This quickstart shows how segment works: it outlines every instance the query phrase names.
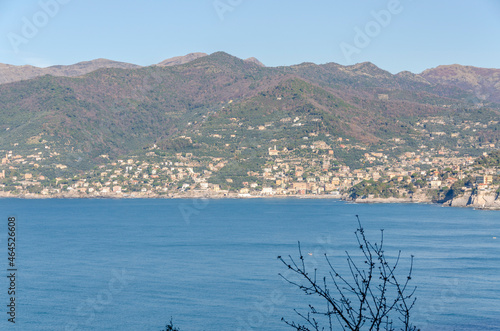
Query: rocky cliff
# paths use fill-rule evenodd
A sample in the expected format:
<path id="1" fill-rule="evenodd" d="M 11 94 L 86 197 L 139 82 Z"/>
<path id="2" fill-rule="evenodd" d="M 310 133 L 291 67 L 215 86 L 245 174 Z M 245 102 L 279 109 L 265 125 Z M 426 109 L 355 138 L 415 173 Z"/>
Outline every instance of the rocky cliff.
<path id="1" fill-rule="evenodd" d="M 496 209 L 500 210 L 500 197 L 499 193 L 493 192 L 477 191 L 479 192 L 468 193 L 463 196 L 453 198 L 452 200 L 447 201 L 444 205 L 448 206 L 457 207 L 471 207 L 481 209 Z"/>

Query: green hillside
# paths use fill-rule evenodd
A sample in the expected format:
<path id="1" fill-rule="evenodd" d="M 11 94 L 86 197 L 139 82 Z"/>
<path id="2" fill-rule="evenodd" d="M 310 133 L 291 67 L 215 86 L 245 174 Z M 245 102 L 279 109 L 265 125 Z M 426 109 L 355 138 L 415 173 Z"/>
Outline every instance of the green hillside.
<path id="1" fill-rule="evenodd" d="M 454 86 L 431 84 L 410 73 L 393 75 L 369 63 L 346 67 L 335 64 L 316 65 L 308 63 L 289 67 L 266 68 L 220 52 L 178 66 L 123 69 L 101 69 L 77 78 L 45 76 L 0 86 L 0 150 L 30 151 L 36 148 L 49 148 L 75 168 L 91 166 L 105 153 L 111 159 L 132 154 L 156 144 L 166 151 L 195 150 L 199 153 L 228 156 L 246 149 L 265 149 L 270 144 L 289 149 L 299 148 L 306 142 L 321 141 L 341 152 L 339 138 L 348 139 L 371 150 L 393 146 L 399 150 L 411 149 L 422 144 L 438 147 L 456 148 L 461 145 L 464 153 L 474 153 L 472 141 L 483 144 L 495 143 L 500 139 L 497 119 L 499 110 L 498 105 L 485 103 L 478 107 L 471 93 Z M 483 124 L 474 128 L 465 124 L 475 118 Z M 406 141 L 404 145 L 393 143 L 395 138 Z M 428 139 L 434 132 L 440 133 L 432 139 Z"/>

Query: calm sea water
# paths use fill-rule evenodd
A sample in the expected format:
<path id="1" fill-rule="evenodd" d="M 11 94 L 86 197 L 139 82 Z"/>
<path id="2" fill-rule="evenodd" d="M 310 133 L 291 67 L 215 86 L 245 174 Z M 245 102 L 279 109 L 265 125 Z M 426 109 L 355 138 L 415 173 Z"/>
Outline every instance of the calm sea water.
<path id="1" fill-rule="evenodd" d="M 500 330 L 500 212 L 445 208 L 433 205 L 415 205 L 405 204 L 383 205 L 350 204 L 333 200 L 278 199 L 270 200 L 31 200 L 1 199 L 0 204 L 1 230 L 0 269 L 7 270 L 7 216 L 17 216 L 17 302 L 16 330 L 160 330 L 171 318 L 181 330 L 288 330 L 281 317 L 297 321 L 293 308 L 304 311 L 314 298 L 306 296 L 277 276 L 286 269 L 275 257 L 297 254 L 297 240 L 301 242 L 308 266 L 326 270 L 322 254 L 326 252 L 341 270 L 345 262 L 345 250 L 356 252 L 354 232 L 357 227 L 355 215 L 359 214 L 370 239 L 376 242 L 383 227 L 387 255 L 392 258 L 402 249 L 401 271 L 408 267 L 409 255 L 415 255 L 413 284 L 417 286 L 417 304 L 413 311 L 414 323 L 424 330 Z M 6 277 L 0 282 L 1 330 L 15 329 L 7 321 L 6 308 L 8 283 Z"/>

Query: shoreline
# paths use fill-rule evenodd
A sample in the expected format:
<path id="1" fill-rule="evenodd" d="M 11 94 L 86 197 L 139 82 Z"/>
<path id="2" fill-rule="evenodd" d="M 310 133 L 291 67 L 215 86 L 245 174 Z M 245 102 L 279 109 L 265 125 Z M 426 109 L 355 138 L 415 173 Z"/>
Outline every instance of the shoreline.
<path id="1" fill-rule="evenodd" d="M 165 194 L 161 195 L 157 194 L 143 194 L 139 193 L 135 194 L 106 194 L 102 195 L 74 194 L 58 194 L 52 195 L 30 194 L 23 194 L 13 195 L 0 192 L 0 199 L 21 199 L 32 200 L 61 199 L 260 199 L 282 199 L 287 198 L 310 199 L 327 199 L 342 200 L 342 196 L 306 194 L 298 195 L 243 195 L 231 193 L 227 194 Z"/>
<path id="2" fill-rule="evenodd" d="M 471 208 L 477 210 L 500 210 L 500 206 L 474 205 L 453 205 L 448 202 L 445 203 L 433 202 L 429 199 L 424 199 L 420 197 L 415 199 L 411 198 L 368 198 L 352 200 L 340 195 L 318 195 L 312 194 L 290 195 L 242 195 L 233 193 L 225 194 L 173 194 L 169 195 L 147 194 L 108 194 L 104 195 L 70 194 L 45 195 L 37 194 L 27 194 L 17 195 L 5 194 L 5 192 L 0 192 L 0 199 L 15 199 L 36 200 L 59 199 L 92 199 L 96 200 L 105 199 L 115 200 L 124 199 L 167 199 L 171 200 L 202 199 L 209 199 L 213 200 L 226 199 L 286 199 L 290 198 L 295 199 L 327 199 L 344 201 L 348 203 L 359 204 L 433 204 L 445 207 Z"/>

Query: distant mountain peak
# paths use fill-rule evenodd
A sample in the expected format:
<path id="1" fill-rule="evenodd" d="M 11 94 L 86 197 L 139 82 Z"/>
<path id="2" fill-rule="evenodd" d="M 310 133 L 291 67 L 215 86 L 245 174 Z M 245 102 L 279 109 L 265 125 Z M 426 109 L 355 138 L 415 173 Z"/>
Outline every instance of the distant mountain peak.
<path id="1" fill-rule="evenodd" d="M 251 57 L 244 60 L 246 62 L 250 62 L 259 65 L 257 66 L 265 67 L 265 65 L 256 58 L 255 57 Z"/>
<path id="2" fill-rule="evenodd" d="M 215 52 L 207 56 L 209 57 L 206 58 L 213 59 L 214 59 L 226 61 L 235 61 L 235 60 L 239 62 L 239 61 L 243 62 L 245 61 L 235 56 L 230 54 L 223 51 L 217 51 L 219 52 Z"/>
<path id="3" fill-rule="evenodd" d="M 379 67 L 372 63 L 367 61 L 367 62 L 356 63 L 356 64 L 347 67 L 351 67 L 357 69 L 365 68 L 376 69 L 380 69 Z"/>
<path id="4" fill-rule="evenodd" d="M 157 66 L 163 66 L 163 67 L 179 65 L 185 64 L 195 60 L 203 57 L 208 56 L 208 54 L 199 52 L 195 52 L 197 53 L 190 53 L 186 55 L 182 56 L 173 57 L 165 60 L 157 64 Z"/>
<path id="5" fill-rule="evenodd" d="M 432 84 L 429 82 L 423 77 L 421 75 L 415 74 L 409 71 L 402 71 L 398 73 L 395 76 L 402 79 L 410 80 L 416 82 L 422 83 L 427 85 Z"/>
<path id="6" fill-rule="evenodd" d="M 56 65 L 45 68 L 41 68 L 28 65 L 17 66 L 11 65 L 4 65 L 0 64 L 0 69 L 2 73 L 0 76 L 0 84 L 2 84 L 31 79 L 41 76 L 47 75 L 68 77 L 81 76 L 99 69 L 106 68 L 132 69 L 140 67 L 139 65 L 99 58 L 91 61 L 85 61 L 70 65 Z"/>
<path id="7" fill-rule="evenodd" d="M 370 62 L 361 62 L 363 63 L 359 63 L 345 67 L 345 70 L 353 72 L 360 73 L 367 75 L 373 76 L 377 76 L 381 75 L 386 76 L 392 76 L 392 74 L 380 68 L 374 64 Z"/>
<path id="8" fill-rule="evenodd" d="M 89 63 L 100 64 L 111 64 L 122 63 L 126 63 L 124 62 L 116 61 L 108 59 L 103 58 L 100 58 L 96 59 L 88 61 L 83 61 L 76 64 L 85 64 Z"/>
<path id="9" fill-rule="evenodd" d="M 433 84 L 442 84 L 453 85 L 465 90 L 473 92 L 477 98 L 485 100 L 487 99 L 499 103 L 500 101 L 500 69 L 484 68 L 480 68 L 472 66 L 467 66 L 456 64 L 450 65 L 441 65 L 435 68 L 428 69 L 421 73 L 420 75 Z"/>
<path id="10" fill-rule="evenodd" d="M 93 70 L 91 71 L 101 68 L 119 68 L 128 69 L 135 68 L 140 66 L 124 62 L 117 61 L 101 58 L 92 60 L 79 62 L 71 65 L 56 65 L 45 68 L 46 70 L 55 69 L 60 69 L 64 68 L 69 69 L 83 69 L 84 71 Z M 58 75 L 57 73 L 54 75 Z M 63 76 L 66 74 L 62 74 Z M 53 73 L 48 73 L 51 74 Z"/>
<path id="11" fill-rule="evenodd" d="M 102 58 L 98 58 L 90 61 L 83 61 L 86 62 L 92 62 L 99 63 L 112 62 L 116 62 L 108 59 Z M 83 63 L 82 61 L 81 63 Z"/>
<path id="12" fill-rule="evenodd" d="M 433 76 L 437 75 L 442 77 L 445 76 L 451 77 L 452 76 L 462 75 L 465 73 L 471 73 L 478 74 L 482 76 L 495 75 L 500 75 L 500 69 L 486 68 L 482 68 L 457 64 L 452 64 L 450 65 L 440 65 L 434 68 L 428 69 L 421 73 L 422 76 Z"/>
<path id="13" fill-rule="evenodd" d="M 213 53 L 209 55 L 195 60 L 191 64 L 198 66 L 215 66 L 224 71 L 229 70 L 235 69 L 239 70 L 249 66 L 251 62 L 253 67 L 254 63 L 250 61 L 246 61 L 242 59 L 222 51 L 218 51 Z"/>

